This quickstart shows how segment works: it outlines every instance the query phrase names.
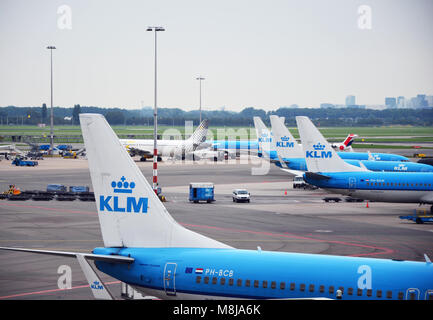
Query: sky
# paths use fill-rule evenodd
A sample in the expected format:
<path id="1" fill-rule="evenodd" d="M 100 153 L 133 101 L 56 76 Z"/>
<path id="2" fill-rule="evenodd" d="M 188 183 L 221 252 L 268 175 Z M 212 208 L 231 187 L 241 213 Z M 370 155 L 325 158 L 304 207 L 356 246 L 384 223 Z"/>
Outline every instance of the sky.
<path id="1" fill-rule="evenodd" d="M 320 107 L 320 103 L 344 104 L 346 95 L 355 95 L 357 104 L 382 105 L 386 96 L 404 96 L 409 98 L 421 93 L 433 95 L 433 1 L 429 0 L 220 0 L 157 0 L 46 0 L 42 1 L 22 0 L 0 0 L 0 106 L 40 106 L 43 102 L 50 106 L 50 51 L 45 48 L 53 44 L 57 49 L 53 51 L 54 85 L 54 106 L 70 107 L 76 105 L 134 109 L 154 105 L 154 34 L 146 31 L 147 26 L 162 26 L 167 30 L 158 34 L 158 106 L 191 110 L 199 107 L 199 81 L 195 79 L 200 75 L 206 79 L 202 83 L 202 105 L 204 110 L 222 109 L 236 111 L 251 107 L 274 110 L 282 106 Z"/>

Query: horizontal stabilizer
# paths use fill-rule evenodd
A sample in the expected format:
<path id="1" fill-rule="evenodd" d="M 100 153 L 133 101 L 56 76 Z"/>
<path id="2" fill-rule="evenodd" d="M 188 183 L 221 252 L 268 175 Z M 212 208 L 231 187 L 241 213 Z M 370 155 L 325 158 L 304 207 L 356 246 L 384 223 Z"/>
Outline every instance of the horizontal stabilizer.
<path id="1" fill-rule="evenodd" d="M 25 252 L 44 254 L 51 255 L 76 258 L 78 254 L 86 258 L 86 259 L 93 260 L 109 262 L 118 263 L 130 263 L 135 262 L 133 258 L 121 256 L 111 255 L 102 255 L 82 253 L 74 252 L 54 251 L 42 250 L 32 249 L 20 248 L 0 247 L 0 250 L 5 250 Z"/>
<path id="2" fill-rule="evenodd" d="M 305 172 L 305 174 L 308 179 L 321 180 L 328 180 L 331 178 L 328 176 L 317 173 L 311 172 Z"/>

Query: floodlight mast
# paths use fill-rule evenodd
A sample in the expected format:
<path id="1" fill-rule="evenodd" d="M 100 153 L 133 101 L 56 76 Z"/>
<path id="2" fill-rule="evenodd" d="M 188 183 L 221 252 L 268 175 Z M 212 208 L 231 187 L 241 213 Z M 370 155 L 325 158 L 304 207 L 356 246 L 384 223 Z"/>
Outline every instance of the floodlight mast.
<path id="1" fill-rule="evenodd" d="M 53 118 L 53 60 L 52 56 L 53 57 L 52 53 L 55 48 L 56 50 L 56 47 L 54 46 L 49 46 L 46 48 L 50 50 L 51 72 L 50 71 L 51 77 L 51 86 L 50 84 L 51 90 L 51 101 L 50 120 L 50 147 L 49 154 L 52 155 L 53 153 L 53 149 L 54 141 L 53 143 L 54 138 L 53 125 L 54 127 Z"/>
<path id="2" fill-rule="evenodd" d="M 154 143 L 153 166 L 153 182 L 152 186 L 155 193 L 158 195 L 157 167 L 158 154 L 157 147 L 157 32 L 164 31 L 166 30 L 162 27 L 158 27 L 154 26 L 152 27 L 148 27 L 145 31 L 154 31 Z"/>

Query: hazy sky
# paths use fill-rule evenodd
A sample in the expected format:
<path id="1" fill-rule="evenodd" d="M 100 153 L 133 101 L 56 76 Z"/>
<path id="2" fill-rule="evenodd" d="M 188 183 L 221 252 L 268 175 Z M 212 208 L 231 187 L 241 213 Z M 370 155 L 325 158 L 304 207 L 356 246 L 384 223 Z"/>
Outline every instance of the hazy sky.
<path id="1" fill-rule="evenodd" d="M 201 75 L 207 79 L 203 83 L 203 108 L 210 109 L 240 110 L 246 107 L 256 107 L 270 110 L 293 104 L 308 107 L 317 107 L 323 102 L 343 104 L 347 95 L 355 95 L 357 104 L 383 104 L 385 96 L 403 96 L 412 97 L 419 93 L 433 94 L 433 0 L 331 0 L 268 0 L 183 0 L 133 1 L 81 0 L 43 1 L 21 0 L 0 0 L 0 105 L 35 106 L 50 102 L 50 65 L 48 45 L 56 46 L 54 53 L 54 104 L 67 107 L 77 104 L 105 107 L 139 108 L 141 104 L 153 107 L 153 58 L 154 42 L 153 33 L 144 31 L 147 26 L 162 25 L 167 31 L 158 33 L 158 106 L 163 107 L 178 107 L 188 110 L 198 107 L 199 86 L 196 77 Z M 362 4 L 371 7 L 371 29 L 360 29 L 358 19 L 367 17 L 357 11 Z M 57 12 L 65 4 L 70 10 Z"/>

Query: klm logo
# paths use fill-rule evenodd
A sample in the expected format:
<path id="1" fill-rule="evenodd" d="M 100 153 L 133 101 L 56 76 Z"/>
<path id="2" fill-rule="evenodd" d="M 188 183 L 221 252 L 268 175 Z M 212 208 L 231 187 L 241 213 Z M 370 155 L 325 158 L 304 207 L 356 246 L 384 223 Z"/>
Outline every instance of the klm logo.
<path id="1" fill-rule="evenodd" d="M 408 167 L 403 164 L 399 164 L 398 166 L 394 167 L 394 170 L 397 171 L 407 171 L 408 169 Z"/>
<path id="2" fill-rule="evenodd" d="M 137 213 L 147 213 L 148 207 L 148 198 L 138 198 L 130 196 L 106 196 L 100 195 L 99 208 L 101 212 L 114 212 Z M 135 187 L 135 182 L 127 182 L 125 177 L 122 176 L 121 181 L 115 182 L 114 180 L 111 184 L 114 193 L 127 195 L 132 193 L 132 192 Z"/>
<path id="3" fill-rule="evenodd" d="M 262 134 L 261 138 L 260 136 L 258 140 L 260 142 L 271 142 L 272 140 L 273 139 L 266 134 Z"/>
<path id="4" fill-rule="evenodd" d="M 320 144 L 320 141 L 318 144 L 314 145 L 313 146 L 314 151 L 306 151 L 306 158 L 327 158 L 331 158 L 332 156 L 332 152 L 330 151 L 325 151 L 325 145 Z"/>
<path id="5" fill-rule="evenodd" d="M 289 142 L 289 140 L 290 138 L 286 136 L 282 137 L 281 136 L 281 141 L 277 141 L 276 143 L 276 147 L 287 148 L 293 148 L 294 146 L 294 142 Z"/>
<path id="6" fill-rule="evenodd" d="M 90 285 L 91 289 L 99 290 L 103 290 L 103 286 L 97 281 L 95 281 Z"/>

